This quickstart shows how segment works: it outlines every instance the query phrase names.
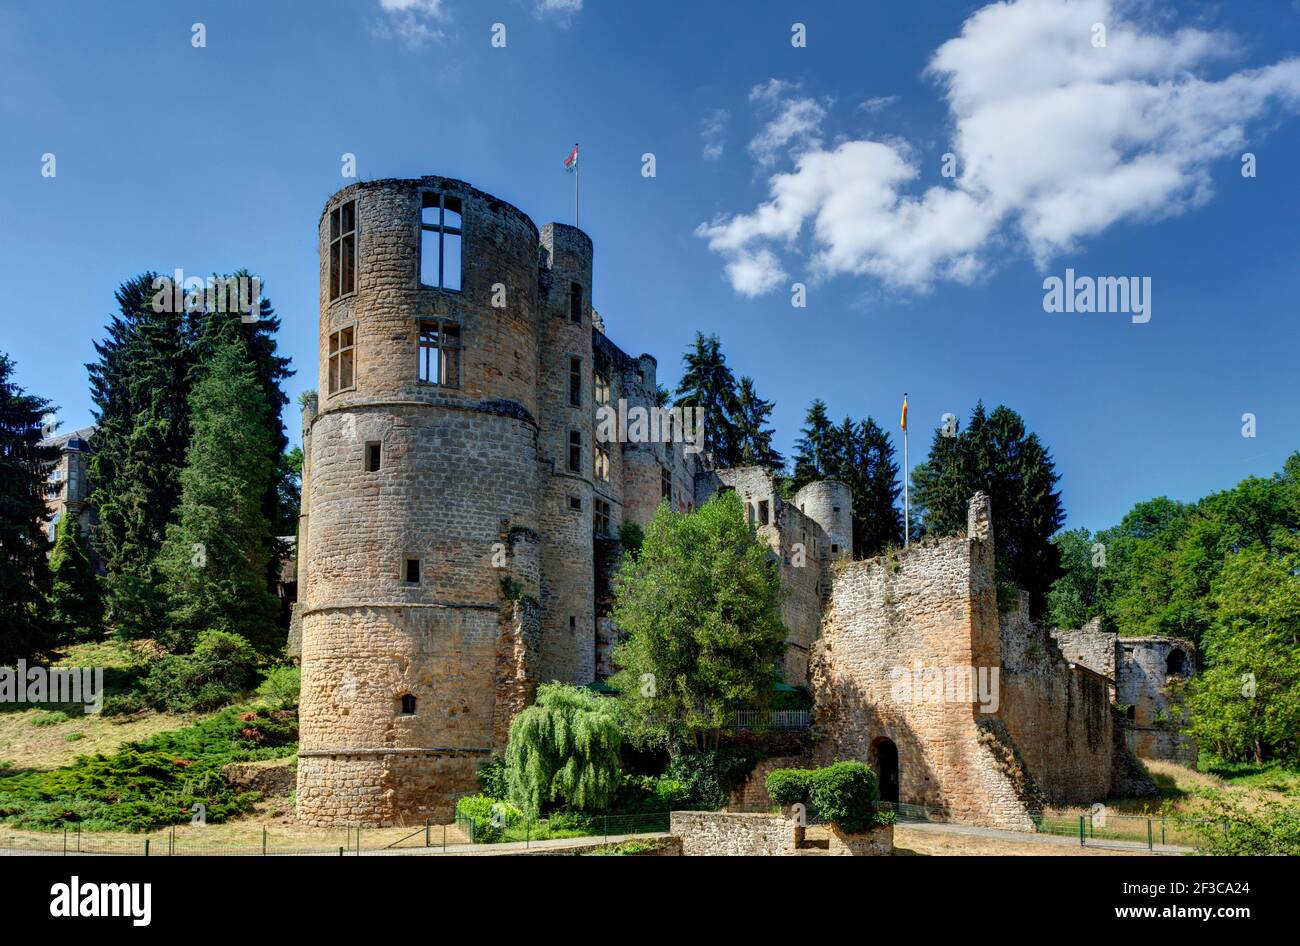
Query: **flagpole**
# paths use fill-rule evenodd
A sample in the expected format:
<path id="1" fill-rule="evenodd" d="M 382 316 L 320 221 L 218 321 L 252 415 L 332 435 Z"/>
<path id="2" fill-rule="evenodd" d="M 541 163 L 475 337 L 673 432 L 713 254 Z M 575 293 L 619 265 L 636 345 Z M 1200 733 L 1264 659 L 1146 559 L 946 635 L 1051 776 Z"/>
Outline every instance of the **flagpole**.
<path id="1" fill-rule="evenodd" d="M 910 475 L 908 452 L 908 429 L 905 422 L 903 429 L 904 437 L 904 467 L 903 471 L 904 481 L 904 548 L 909 548 L 910 528 L 910 514 L 909 491 L 908 486 Z M 907 401 L 906 391 L 904 397 L 904 405 Z"/>
<path id="2" fill-rule="evenodd" d="M 575 229 L 580 229 L 579 220 L 579 191 L 580 169 L 580 160 L 575 160 L 574 174 L 575 178 Z M 575 143 L 574 149 L 576 154 L 578 150 L 578 143 Z"/>

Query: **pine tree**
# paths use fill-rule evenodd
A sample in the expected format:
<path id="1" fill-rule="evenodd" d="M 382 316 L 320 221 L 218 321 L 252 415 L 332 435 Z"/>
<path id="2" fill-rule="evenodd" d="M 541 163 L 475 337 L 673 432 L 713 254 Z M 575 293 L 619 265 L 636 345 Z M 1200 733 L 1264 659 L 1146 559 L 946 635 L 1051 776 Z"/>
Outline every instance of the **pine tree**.
<path id="1" fill-rule="evenodd" d="M 99 583 L 90 560 L 88 547 L 75 516 L 66 514 L 59 522 L 53 551 L 50 556 L 49 565 L 52 576 L 52 588 L 50 596 L 51 617 L 63 640 L 94 638 L 102 629 L 103 611 Z"/>
<path id="2" fill-rule="evenodd" d="M 899 478 L 900 467 L 895 460 L 895 451 L 888 434 L 869 416 L 858 428 L 858 446 L 855 461 L 857 469 L 862 471 L 853 485 L 854 553 L 857 558 L 871 557 L 902 542 L 902 514 L 897 504 L 901 489 Z"/>
<path id="3" fill-rule="evenodd" d="M 49 468 L 57 459 L 57 451 L 42 445 L 44 415 L 52 409 L 46 400 L 28 394 L 12 380 L 14 362 L 0 352 L 0 615 L 0 665 L 48 654 L 57 642 L 45 605 L 51 582 L 46 555 L 49 546 L 41 526 L 46 512 L 45 501 Z"/>
<path id="4" fill-rule="evenodd" d="M 723 467 L 735 466 L 739 459 L 739 437 L 733 419 L 736 409 L 736 382 L 731 369 L 727 368 L 717 335 L 705 336 L 698 331 L 692 348 L 683 356 L 684 372 L 676 391 L 675 407 L 694 407 L 702 410 L 705 448 L 716 465 Z"/>
<path id="5" fill-rule="evenodd" d="M 275 447 L 268 420 L 271 413 L 253 363 L 241 339 L 232 338 L 219 343 L 189 397 L 193 434 L 181 478 L 182 494 L 176 522 L 170 527 L 158 562 L 170 607 L 171 626 L 163 641 L 178 650 L 192 646 L 200 631 L 213 629 L 241 635 L 265 653 L 283 643 L 274 625 L 278 605 L 266 582 L 271 535 L 261 499 L 275 467 Z"/>
<path id="6" fill-rule="evenodd" d="M 737 462 L 742 465 L 758 465 L 773 471 L 779 470 L 784 464 L 784 458 L 771 446 L 776 431 L 765 426 L 774 407 L 773 402 L 763 400 L 756 392 L 753 379 L 747 376 L 742 376 L 736 393 L 735 420 L 738 448 Z"/>
<path id="7" fill-rule="evenodd" d="M 825 402 L 820 399 L 815 399 L 808 410 L 800 438 L 795 445 L 794 471 L 791 487 L 794 492 L 811 482 L 827 478 L 833 463 L 835 431 L 828 415 Z"/>

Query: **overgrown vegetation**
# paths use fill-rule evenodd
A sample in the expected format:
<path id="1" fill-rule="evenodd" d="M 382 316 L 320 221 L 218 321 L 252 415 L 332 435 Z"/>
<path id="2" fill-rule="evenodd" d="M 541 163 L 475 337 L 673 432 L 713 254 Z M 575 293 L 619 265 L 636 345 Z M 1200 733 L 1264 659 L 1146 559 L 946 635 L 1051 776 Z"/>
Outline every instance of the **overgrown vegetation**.
<path id="1" fill-rule="evenodd" d="M 770 796 L 781 805 L 805 804 L 822 817 L 837 824 L 847 833 L 865 832 L 876 825 L 894 823 L 894 812 L 877 810 L 876 797 L 877 783 L 874 771 L 866 763 L 844 760 L 819 769 L 779 769 L 769 773 L 765 783 Z"/>

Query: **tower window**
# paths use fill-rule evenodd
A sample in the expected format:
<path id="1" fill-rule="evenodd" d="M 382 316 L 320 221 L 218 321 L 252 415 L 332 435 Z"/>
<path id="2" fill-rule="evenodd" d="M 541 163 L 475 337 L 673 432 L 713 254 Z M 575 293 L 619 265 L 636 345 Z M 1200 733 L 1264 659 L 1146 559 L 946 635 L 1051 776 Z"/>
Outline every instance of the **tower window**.
<path id="1" fill-rule="evenodd" d="M 569 616 L 569 628 L 571 632 L 576 631 L 576 616 Z"/>
<path id="2" fill-rule="evenodd" d="M 610 457 L 607 445 L 597 442 L 595 446 L 594 457 L 594 472 L 595 478 L 601 481 L 608 482 L 610 478 Z"/>
<path id="3" fill-rule="evenodd" d="M 832 554 L 838 554 L 839 550 L 839 546 L 836 544 L 832 544 Z"/>
<path id="4" fill-rule="evenodd" d="M 408 693 L 401 696 L 401 715 L 415 715 L 417 703 L 415 696 Z"/>
<path id="5" fill-rule="evenodd" d="M 600 406 L 609 404 L 611 400 L 610 383 L 607 375 L 598 370 L 594 373 L 594 391 L 595 403 Z"/>
<path id="6" fill-rule="evenodd" d="M 582 322 L 582 287 L 580 283 L 575 282 L 571 282 L 569 302 L 570 304 L 570 321 L 579 324 Z"/>
<path id="7" fill-rule="evenodd" d="M 381 444 L 378 442 L 370 442 L 366 444 L 366 470 L 369 472 L 375 472 L 379 470 L 381 466 Z"/>
<path id="8" fill-rule="evenodd" d="M 672 491 L 672 474 L 670 469 L 666 467 L 661 469 L 661 499 L 671 501 Z"/>
<path id="9" fill-rule="evenodd" d="M 582 468 L 582 444 L 581 433 L 578 431 L 570 431 L 569 436 L 568 463 L 568 471 L 575 473 L 580 473 Z"/>
<path id="10" fill-rule="evenodd" d="M 576 496 L 570 496 L 568 499 L 570 510 L 577 511 L 582 511 L 582 502 L 580 497 Z"/>
<path id="11" fill-rule="evenodd" d="M 607 535 L 610 531 L 611 509 L 610 505 L 607 501 L 596 499 L 593 504 L 594 512 L 594 532 L 599 535 Z"/>
<path id="12" fill-rule="evenodd" d="M 356 259 L 356 222 L 355 201 L 349 201 L 332 210 L 330 217 L 330 300 L 352 293 L 355 289 Z"/>
<path id="13" fill-rule="evenodd" d="M 459 356 L 461 348 L 461 335 L 460 326 L 454 322 L 436 321 L 421 321 L 418 349 L 418 362 L 419 380 L 446 387 L 459 387 Z"/>
<path id="14" fill-rule="evenodd" d="M 571 406 L 580 407 L 582 402 L 581 398 L 582 390 L 582 359 L 574 357 L 570 359 L 569 378 L 569 399 Z"/>
<path id="15" fill-rule="evenodd" d="M 420 560 L 417 558 L 407 558 L 405 565 L 405 581 L 409 584 L 418 584 L 420 581 Z"/>
<path id="16" fill-rule="evenodd" d="M 425 192 L 422 197 L 420 260 L 420 283 L 422 287 L 457 291 L 461 290 L 462 258 L 462 205 L 458 198 L 436 193 Z"/>
<path id="17" fill-rule="evenodd" d="M 355 327 L 349 327 L 330 334 L 328 358 L 329 370 L 329 393 L 332 394 L 353 388 L 355 383 L 354 373 L 355 363 Z"/>
<path id="18" fill-rule="evenodd" d="M 759 525 L 769 525 L 769 505 L 768 501 L 759 501 L 758 506 L 758 511 Z"/>

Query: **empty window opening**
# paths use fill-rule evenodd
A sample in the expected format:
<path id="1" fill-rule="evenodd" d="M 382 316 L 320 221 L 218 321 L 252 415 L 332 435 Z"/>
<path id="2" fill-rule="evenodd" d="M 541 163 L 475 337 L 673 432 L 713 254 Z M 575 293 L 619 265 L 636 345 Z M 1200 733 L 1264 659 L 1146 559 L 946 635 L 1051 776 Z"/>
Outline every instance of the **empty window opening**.
<path id="1" fill-rule="evenodd" d="M 348 327 L 329 335 L 329 394 L 353 388 L 355 383 L 354 371 L 355 367 L 355 327 Z"/>
<path id="2" fill-rule="evenodd" d="M 570 307 L 570 321 L 574 323 L 582 323 L 582 298 L 583 292 L 581 284 L 576 282 L 571 282 L 570 287 L 570 295 L 569 299 Z"/>
<path id="3" fill-rule="evenodd" d="M 576 631 L 576 616 L 569 616 L 569 628 L 571 632 Z"/>
<path id="4" fill-rule="evenodd" d="M 759 501 L 758 506 L 759 525 L 769 525 L 769 505 L 768 501 Z"/>
<path id="5" fill-rule="evenodd" d="M 581 406 L 582 382 L 582 362 L 580 358 L 571 358 L 569 370 L 569 401 L 572 406 Z"/>
<path id="6" fill-rule="evenodd" d="M 459 291 L 461 287 L 462 261 L 462 205 L 458 198 L 436 193 L 425 192 L 422 199 L 421 222 L 420 282 L 422 287 Z"/>
<path id="7" fill-rule="evenodd" d="M 597 370 L 594 376 L 594 389 L 595 401 L 598 406 L 610 404 L 611 398 L 609 376 Z"/>
<path id="8" fill-rule="evenodd" d="M 580 497 L 574 496 L 569 496 L 569 509 L 576 511 L 582 511 L 582 502 Z"/>
<path id="9" fill-rule="evenodd" d="M 447 387 L 459 387 L 459 366 L 461 346 L 461 332 L 458 323 L 439 321 L 421 321 L 418 351 L 420 381 Z"/>
<path id="10" fill-rule="evenodd" d="M 366 470 L 369 472 L 375 472 L 379 470 L 381 466 L 381 444 L 378 442 L 370 442 L 366 444 Z"/>
<path id="11" fill-rule="evenodd" d="M 832 544 L 832 554 L 836 554 L 839 552 L 839 548 L 837 544 Z"/>
<path id="12" fill-rule="evenodd" d="M 330 213 L 330 300 L 352 293 L 355 289 L 356 259 L 356 224 L 355 201 L 348 201 Z"/>
<path id="13" fill-rule="evenodd" d="M 580 473 L 582 468 L 582 442 L 581 433 L 577 431 L 570 431 L 569 436 L 568 467 L 568 471 L 575 473 Z"/>
<path id="14" fill-rule="evenodd" d="M 672 475 L 671 470 L 667 468 L 661 469 L 661 499 L 671 501 L 672 489 Z"/>
<path id="15" fill-rule="evenodd" d="M 418 584 L 420 580 L 420 560 L 417 558 L 409 558 L 406 560 L 405 573 L 405 581 L 410 584 Z"/>
<path id="16" fill-rule="evenodd" d="M 610 532 L 611 520 L 611 508 L 609 503 L 602 500 L 596 499 L 593 504 L 594 512 L 594 532 L 599 535 L 605 535 Z"/>
<path id="17" fill-rule="evenodd" d="M 594 459 L 594 473 L 597 480 L 607 482 L 610 477 L 610 455 L 606 445 L 598 442 L 595 446 Z"/>
<path id="18" fill-rule="evenodd" d="M 1175 648 L 1169 652 L 1166 661 L 1166 667 L 1167 675 L 1172 676 L 1183 677 L 1188 676 L 1186 655 L 1181 649 Z"/>
<path id="19" fill-rule="evenodd" d="M 401 711 L 402 715 L 415 715 L 417 702 L 415 696 L 408 693 L 401 696 Z"/>

